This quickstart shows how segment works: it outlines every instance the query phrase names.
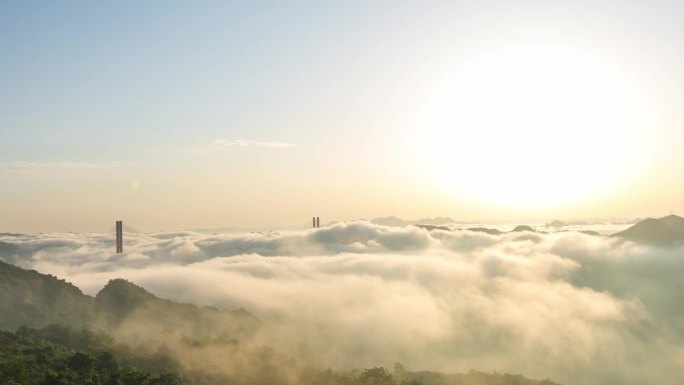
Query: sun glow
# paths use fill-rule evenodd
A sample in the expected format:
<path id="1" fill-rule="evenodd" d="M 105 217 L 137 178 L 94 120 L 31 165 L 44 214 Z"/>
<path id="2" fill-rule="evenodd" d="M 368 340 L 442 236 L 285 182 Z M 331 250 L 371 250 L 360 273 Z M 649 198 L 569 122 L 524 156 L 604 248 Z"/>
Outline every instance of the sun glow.
<path id="1" fill-rule="evenodd" d="M 480 56 L 455 69 L 451 77 L 444 80 L 428 105 L 417 142 L 423 169 L 443 188 L 456 194 L 477 200 L 520 208 L 543 208 L 567 204 L 611 192 L 630 181 L 647 160 L 652 147 L 648 142 L 648 130 L 655 122 L 655 113 L 636 83 L 620 71 L 618 66 L 572 50 L 555 47 L 526 45 L 506 48 Z"/>

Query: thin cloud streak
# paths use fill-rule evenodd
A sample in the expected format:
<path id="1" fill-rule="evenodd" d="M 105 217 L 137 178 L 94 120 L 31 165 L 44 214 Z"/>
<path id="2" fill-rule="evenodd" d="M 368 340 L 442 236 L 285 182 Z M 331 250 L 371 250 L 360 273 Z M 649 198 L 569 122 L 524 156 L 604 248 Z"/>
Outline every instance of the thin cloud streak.
<path id="1" fill-rule="evenodd" d="M 120 168 L 122 167 L 121 163 L 115 161 L 107 162 L 83 162 L 69 161 L 47 162 L 16 161 L 18 162 L 0 163 L 0 171 L 7 172 L 23 172 L 32 171 L 55 170 L 62 170 L 66 171 L 73 170 L 88 170 L 111 169 Z"/>
<path id="2" fill-rule="evenodd" d="M 223 138 L 219 138 L 210 141 L 209 146 L 212 148 L 224 149 L 233 148 L 247 147 L 270 148 L 289 148 L 296 147 L 296 144 L 286 142 L 270 141 L 262 141 L 246 140 L 240 139 L 232 140 Z"/>

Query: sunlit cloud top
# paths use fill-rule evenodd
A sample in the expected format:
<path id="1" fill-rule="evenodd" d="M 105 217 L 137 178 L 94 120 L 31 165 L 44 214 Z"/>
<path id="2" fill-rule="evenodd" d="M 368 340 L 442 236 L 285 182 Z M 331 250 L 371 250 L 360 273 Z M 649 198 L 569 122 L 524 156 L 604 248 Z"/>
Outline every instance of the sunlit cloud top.
<path id="1" fill-rule="evenodd" d="M 0 234 L 0 253 L 6 261 L 66 279 L 93 295 L 111 279 L 123 277 L 166 299 L 227 308 L 244 308 L 259 318 L 262 342 L 302 362 L 347 369 L 377 365 L 390 366 L 399 361 L 413 370 L 467 371 L 471 369 L 519 373 L 536 378 L 549 378 L 564 384 L 677 384 L 684 365 L 681 359 L 683 329 L 680 289 L 684 265 L 681 246 L 653 247 L 570 231 L 553 233 L 517 232 L 495 235 L 471 231 L 429 231 L 416 227 L 386 227 L 360 221 L 307 230 L 258 233 L 207 234 L 195 232 L 125 233 L 124 253 L 114 254 L 113 234 L 96 233 Z"/>

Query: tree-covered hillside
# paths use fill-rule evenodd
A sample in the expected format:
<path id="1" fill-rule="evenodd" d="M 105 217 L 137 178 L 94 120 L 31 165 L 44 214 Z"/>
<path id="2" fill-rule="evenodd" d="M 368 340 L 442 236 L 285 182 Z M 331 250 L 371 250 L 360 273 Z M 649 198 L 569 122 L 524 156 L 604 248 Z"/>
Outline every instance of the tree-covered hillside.
<path id="1" fill-rule="evenodd" d="M 239 340 L 247 338 L 257 330 L 259 322 L 249 313 L 241 309 L 228 311 L 211 307 L 200 307 L 190 304 L 184 304 L 159 298 L 142 288 L 122 279 L 116 279 L 110 281 L 95 297 L 97 308 L 109 329 L 126 329 L 128 337 L 137 340 L 143 339 L 152 334 L 171 334 L 198 341 L 210 339 Z"/>
<path id="2" fill-rule="evenodd" d="M 554 385 L 549 381 L 535 381 L 516 375 L 473 372 L 462 374 L 445 374 L 433 372 L 411 372 L 398 365 L 391 371 L 380 368 L 344 372 L 311 367 L 252 338 L 259 321 L 243 310 L 229 311 L 164 300 L 125 280 L 112 280 L 93 298 L 82 293 L 77 287 L 55 277 L 25 270 L 0 261 L 0 329 L 9 330 L 0 333 L 0 385 L 71 385 L 82 384 L 105 385 L 159 385 L 176 384 L 199 385 L 526 385 Z"/>
<path id="3" fill-rule="evenodd" d="M 398 363 L 392 372 L 379 367 L 349 372 L 315 369 L 301 369 L 296 366 L 275 365 L 272 350 L 264 349 L 252 357 L 252 365 L 237 375 L 224 373 L 219 370 L 205 371 L 184 368 L 173 358 L 161 352 L 151 353 L 133 349 L 116 343 L 111 337 L 85 329 L 75 329 L 59 325 L 52 325 L 39 330 L 22 327 L 15 332 L 0 332 L 0 385 L 178 385 L 183 384 L 198 385 L 379 385 L 556 385 L 550 381 L 533 381 L 518 375 L 500 374 L 491 374 L 473 371 L 465 374 L 444 374 L 432 372 L 408 372 Z"/>
<path id="4" fill-rule="evenodd" d="M 0 261 L 0 329 L 12 330 L 21 326 L 34 327 L 41 327 L 53 323 L 61 323 L 76 326 L 84 326 L 96 323 L 97 313 L 94 299 L 82 293 L 80 289 L 69 283 L 50 275 L 44 275 L 32 270 L 25 270 Z"/>
<path id="5" fill-rule="evenodd" d="M 55 326 L 40 330 L 21 328 L 16 332 L 0 332 L 0 385 L 83 385 L 87 384 L 98 385 L 177 385 L 182 383 L 174 372 L 160 373 L 153 373 L 132 365 L 122 365 L 118 356 L 104 348 L 112 344 L 109 339 L 88 331 L 75 332 L 68 328 Z M 83 349 L 75 349 L 73 345 L 80 345 Z"/>
<path id="6" fill-rule="evenodd" d="M 14 330 L 21 326 L 40 328 L 55 323 L 79 327 L 85 326 L 116 334 L 119 329 L 128 328 L 131 338 L 139 338 L 149 334 L 172 333 L 193 339 L 219 338 L 228 339 L 240 339 L 251 335 L 258 328 L 258 321 L 249 313 L 241 309 L 230 311 L 209 307 L 201 307 L 190 304 L 182 304 L 156 297 L 142 288 L 122 279 L 111 280 L 94 298 L 84 294 L 80 289 L 70 283 L 50 275 L 44 275 L 32 270 L 25 270 L 0 261 L 0 330 Z"/>

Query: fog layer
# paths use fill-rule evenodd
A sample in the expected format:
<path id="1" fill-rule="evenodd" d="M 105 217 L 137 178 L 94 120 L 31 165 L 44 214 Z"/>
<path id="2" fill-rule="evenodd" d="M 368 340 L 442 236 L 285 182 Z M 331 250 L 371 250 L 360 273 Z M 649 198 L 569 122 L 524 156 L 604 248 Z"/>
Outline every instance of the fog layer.
<path id="1" fill-rule="evenodd" d="M 124 254 L 114 254 L 113 234 L 74 234 L 0 235 L 0 256 L 8 262 L 66 279 L 93 295 L 112 278 L 125 278 L 166 299 L 227 308 L 244 308 L 259 318 L 263 325 L 255 340 L 308 363 L 340 368 L 390 366 L 399 361 L 408 368 L 449 371 L 480 370 L 509 372 L 571 384 L 676 384 L 684 373 L 684 248 L 649 248 L 612 239 L 572 232 L 545 234 L 525 232 L 496 236 L 478 232 L 427 230 L 415 227 L 386 227 L 364 222 L 351 222 L 308 231 L 214 235 L 191 232 L 125 235 Z"/>

